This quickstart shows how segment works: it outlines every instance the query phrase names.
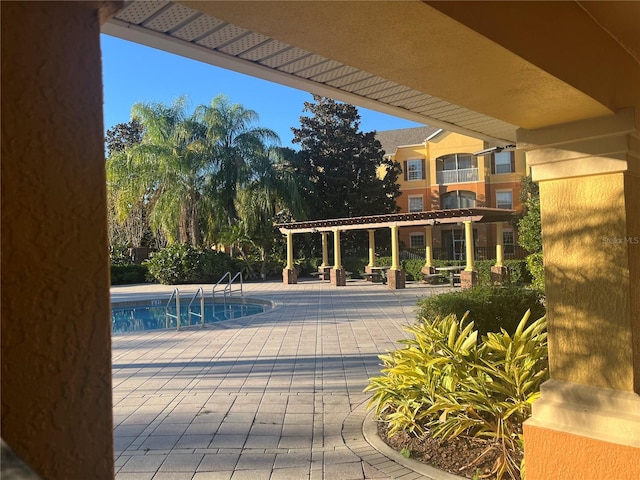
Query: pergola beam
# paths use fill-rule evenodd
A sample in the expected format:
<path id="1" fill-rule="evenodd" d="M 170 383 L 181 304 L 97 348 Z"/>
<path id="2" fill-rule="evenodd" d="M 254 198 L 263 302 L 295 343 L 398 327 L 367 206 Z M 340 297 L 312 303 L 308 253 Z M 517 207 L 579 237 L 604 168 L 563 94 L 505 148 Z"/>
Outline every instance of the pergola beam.
<path id="1" fill-rule="evenodd" d="M 452 224 L 470 221 L 477 223 L 491 223 L 509 221 L 513 216 L 515 212 L 511 210 L 476 207 L 478 208 L 443 210 L 438 210 L 423 212 L 391 214 L 309 221 L 276 224 L 282 234 L 289 232 L 298 233 L 316 233 L 332 231 L 339 226 L 341 231 L 354 230 L 376 229 L 381 228 L 419 226 L 430 226 L 444 224 Z"/>

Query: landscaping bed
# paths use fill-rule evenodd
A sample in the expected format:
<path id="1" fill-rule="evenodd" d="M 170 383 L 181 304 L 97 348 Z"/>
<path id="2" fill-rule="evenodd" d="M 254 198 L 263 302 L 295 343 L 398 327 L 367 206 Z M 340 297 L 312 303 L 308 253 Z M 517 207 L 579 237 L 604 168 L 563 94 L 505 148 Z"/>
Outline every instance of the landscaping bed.
<path id="1" fill-rule="evenodd" d="M 496 475 L 490 473 L 492 468 L 501 456 L 500 451 L 501 447 L 500 443 L 471 437 L 461 436 L 446 441 L 435 439 L 428 434 L 417 436 L 401 431 L 392 436 L 388 435 L 388 429 L 385 423 L 377 421 L 377 431 L 380 438 L 390 447 L 406 457 L 416 460 L 452 474 L 471 479 L 497 479 Z M 503 478 L 510 478 L 506 474 Z M 518 462 L 522 459 L 518 458 Z"/>

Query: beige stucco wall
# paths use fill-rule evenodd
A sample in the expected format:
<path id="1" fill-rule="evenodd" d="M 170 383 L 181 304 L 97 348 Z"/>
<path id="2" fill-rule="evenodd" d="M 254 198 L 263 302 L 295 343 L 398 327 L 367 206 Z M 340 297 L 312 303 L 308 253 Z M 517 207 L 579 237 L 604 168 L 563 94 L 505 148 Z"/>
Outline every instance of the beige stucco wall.
<path id="1" fill-rule="evenodd" d="M 99 35 L 99 4 L 75 2 L 2 2 L 2 437 L 43 479 L 113 479 L 110 349 L 110 315 L 102 107 L 102 88 Z"/>
<path id="2" fill-rule="evenodd" d="M 549 351 L 551 376 L 555 379 L 623 390 L 632 391 L 634 373 L 631 301 L 638 303 L 633 297 L 629 282 L 639 282 L 630 278 L 629 259 L 637 262 L 640 247 L 622 239 L 638 235 L 628 229 L 628 218 L 636 216 L 637 198 L 635 203 L 626 201 L 632 190 L 640 188 L 638 179 L 627 174 L 615 173 L 606 175 L 544 181 L 540 183 L 546 289 L 548 308 Z"/>

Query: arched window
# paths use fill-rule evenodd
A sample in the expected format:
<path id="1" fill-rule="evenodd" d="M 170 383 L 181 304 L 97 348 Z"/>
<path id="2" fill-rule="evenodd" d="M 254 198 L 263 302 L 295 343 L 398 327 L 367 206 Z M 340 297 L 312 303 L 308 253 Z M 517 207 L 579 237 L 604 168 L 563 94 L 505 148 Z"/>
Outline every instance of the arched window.
<path id="1" fill-rule="evenodd" d="M 441 209 L 447 209 L 471 208 L 476 206 L 476 196 L 475 192 L 460 190 L 456 191 L 452 191 L 442 195 L 441 200 Z"/>

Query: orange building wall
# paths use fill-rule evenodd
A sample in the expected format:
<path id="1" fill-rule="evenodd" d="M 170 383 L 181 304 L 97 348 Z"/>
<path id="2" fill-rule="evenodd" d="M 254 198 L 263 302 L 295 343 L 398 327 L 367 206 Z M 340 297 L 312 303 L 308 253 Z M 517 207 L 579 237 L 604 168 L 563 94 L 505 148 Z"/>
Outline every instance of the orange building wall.
<path id="1" fill-rule="evenodd" d="M 532 425 L 525 423 L 524 428 L 525 442 L 526 476 L 527 480 L 573 480 L 582 479 L 637 480 L 640 476 L 640 448 L 616 444 Z"/>

